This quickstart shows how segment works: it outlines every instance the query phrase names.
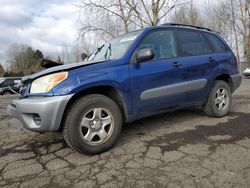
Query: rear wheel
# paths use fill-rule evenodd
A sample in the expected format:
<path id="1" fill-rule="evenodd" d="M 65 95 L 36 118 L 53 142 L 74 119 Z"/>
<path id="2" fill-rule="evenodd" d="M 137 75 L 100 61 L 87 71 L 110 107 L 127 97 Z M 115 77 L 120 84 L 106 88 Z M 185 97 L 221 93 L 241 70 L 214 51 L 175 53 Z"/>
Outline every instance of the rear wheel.
<path id="1" fill-rule="evenodd" d="M 211 90 L 207 101 L 203 107 L 204 112 L 208 115 L 210 116 L 217 117 L 222 117 L 228 114 L 230 110 L 232 102 L 232 95 L 231 90 L 228 84 L 224 81 L 220 80 L 216 80 L 214 83 L 213 87 Z"/>
<path id="2" fill-rule="evenodd" d="M 107 97 L 102 95 L 98 95 L 94 94 L 83 97 L 74 102 L 67 113 L 63 129 L 63 134 L 66 141 L 71 148 L 81 153 L 96 154 L 105 151 L 109 149 L 114 145 L 118 138 L 121 131 L 122 123 L 122 119 L 120 109 L 114 101 Z"/>

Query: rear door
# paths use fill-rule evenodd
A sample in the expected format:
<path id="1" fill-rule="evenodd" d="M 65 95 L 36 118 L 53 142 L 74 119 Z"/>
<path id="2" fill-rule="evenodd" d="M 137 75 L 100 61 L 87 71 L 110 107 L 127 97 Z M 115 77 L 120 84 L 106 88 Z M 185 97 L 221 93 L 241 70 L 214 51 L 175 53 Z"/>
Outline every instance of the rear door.
<path id="1" fill-rule="evenodd" d="M 230 65 L 234 67 L 233 70 L 238 70 L 236 66 L 235 59 L 235 57 L 231 50 L 225 45 L 219 37 L 214 34 L 206 33 L 203 34 L 203 35 L 205 39 L 209 42 L 212 48 L 212 54 L 210 54 L 212 61 L 218 65 L 222 66 L 223 64 L 226 66 Z"/>
<path id="2" fill-rule="evenodd" d="M 213 70 L 217 65 L 215 59 L 213 55 L 212 49 L 208 41 L 203 37 L 202 32 L 195 30 L 186 29 L 176 30 L 177 41 L 178 40 L 179 53 L 181 57 L 179 62 L 184 66 L 184 71 L 183 75 L 184 75 L 186 81 L 190 83 L 191 90 L 186 93 L 187 97 L 185 103 L 189 103 L 193 105 L 196 103 L 198 104 L 204 101 L 206 98 L 208 91 L 207 83 L 208 83 L 209 76 Z"/>
<path id="3" fill-rule="evenodd" d="M 178 60 L 175 39 L 173 30 L 164 29 L 160 29 L 147 34 L 142 40 L 139 44 L 137 48 L 134 53 L 135 56 L 140 49 L 147 48 L 153 48 L 155 55 L 154 59 L 139 63 L 130 63 L 129 68 L 130 72 L 131 88 L 131 96 L 134 108 L 134 112 L 142 114 L 149 112 L 151 115 L 153 111 L 156 113 L 163 110 L 163 111 L 167 108 L 174 107 L 179 105 L 183 103 L 185 95 L 185 92 L 181 92 L 182 90 L 183 76 L 183 67 L 179 64 Z"/>

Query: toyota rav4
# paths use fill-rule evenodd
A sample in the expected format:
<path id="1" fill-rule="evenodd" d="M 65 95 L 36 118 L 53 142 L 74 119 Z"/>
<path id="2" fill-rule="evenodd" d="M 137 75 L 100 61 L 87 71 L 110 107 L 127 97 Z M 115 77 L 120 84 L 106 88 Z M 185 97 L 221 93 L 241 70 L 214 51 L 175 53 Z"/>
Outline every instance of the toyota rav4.
<path id="1" fill-rule="evenodd" d="M 232 93 L 241 85 L 241 76 L 238 70 L 236 58 L 229 46 L 218 34 L 210 29 L 187 25 L 177 24 L 164 24 L 160 26 L 150 27 L 121 35 L 100 47 L 83 62 L 57 66 L 29 76 L 22 78 L 21 99 L 13 101 L 6 109 L 10 115 L 20 120 L 26 129 L 39 132 L 62 131 L 65 140 L 71 148 L 81 153 L 96 154 L 110 149 L 117 141 L 124 123 L 173 110 L 190 107 L 202 107 L 207 116 L 222 117 L 229 113 L 232 102 Z"/>

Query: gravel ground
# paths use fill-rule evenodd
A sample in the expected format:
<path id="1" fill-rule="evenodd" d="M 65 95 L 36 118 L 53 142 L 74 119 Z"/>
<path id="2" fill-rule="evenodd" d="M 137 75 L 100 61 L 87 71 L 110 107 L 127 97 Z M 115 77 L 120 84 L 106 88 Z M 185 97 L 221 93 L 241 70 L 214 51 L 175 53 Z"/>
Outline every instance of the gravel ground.
<path id="1" fill-rule="evenodd" d="M 151 187 L 171 187 L 175 188 L 182 187 L 241 187 L 250 187 L 250 80 L 244 80 L 242 86 L 233 96 L 233 106 L 230 114 L 226 117 L 218 119 L 205 116 L 199 109 L 190 109 L 169 113 L 138 121 L 124 126 L 119 142 L 113 149 L 100 155 L 89 156 L 76 153 L 67 147 L 60 133 L 49 133 L 41 134 L 24 130 L 19 122 L 5 114 L 5 107 L 12 97 L 0 97 L 0 187 L 99 187 Z"/>

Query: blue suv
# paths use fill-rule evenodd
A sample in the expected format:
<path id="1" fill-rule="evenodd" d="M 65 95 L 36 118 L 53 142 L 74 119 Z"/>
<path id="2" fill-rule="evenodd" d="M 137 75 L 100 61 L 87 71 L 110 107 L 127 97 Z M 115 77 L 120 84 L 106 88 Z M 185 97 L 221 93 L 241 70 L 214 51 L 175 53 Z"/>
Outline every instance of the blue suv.
<path id="1" fill-rule="evenodd" d="M 21 99 L 13 101 L 7 108 L 8 113 L 20 120 L 26 129 L 39 132 L 62 131 L 67 144 L 73 149 L 81 153 L 95 154 L 108 150 L 114 145 L 119 136 L 124 123 L 172 110 L 190 107 L 202 107 L 207 115 L 215 117 L 222 117 L 229 113 L 232 102 L 232 93 L 241 85 L 241 76 L 238 70 L 235 56 L 230 48 L 222 38 L 215 32 L 206 28 L 177 24 L 165 24 L 135 31 L 119 36 L 96 50 L 93 54 L 89 56 L 87 61 L 74 64 L 69 64 L 51 68 L 35 74 L 22 78 L 23 87 L 21 93 Z"/>

